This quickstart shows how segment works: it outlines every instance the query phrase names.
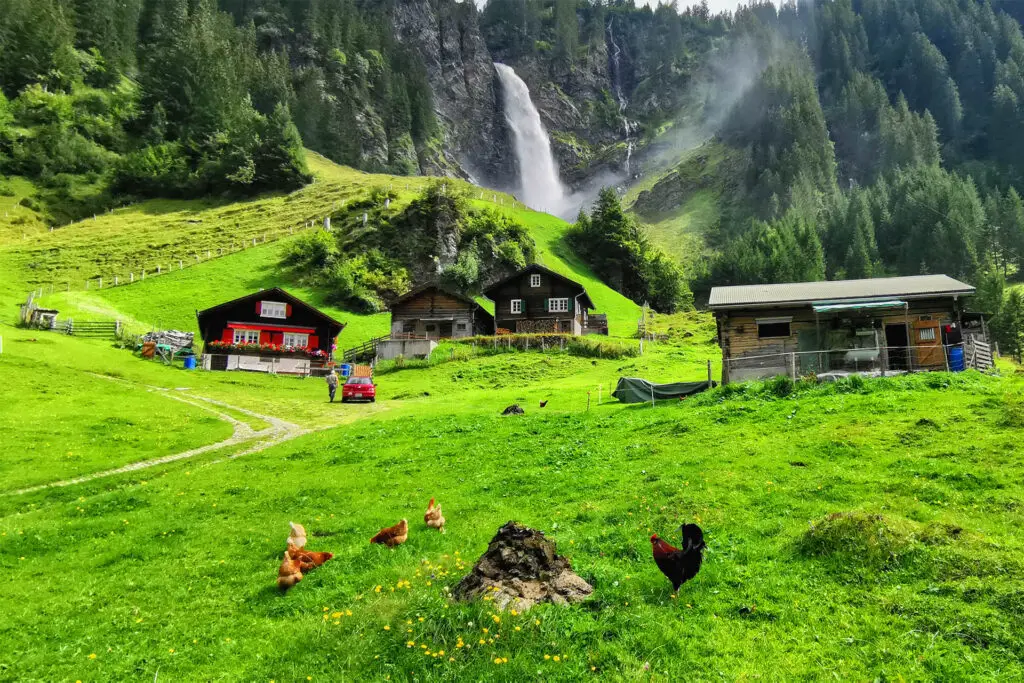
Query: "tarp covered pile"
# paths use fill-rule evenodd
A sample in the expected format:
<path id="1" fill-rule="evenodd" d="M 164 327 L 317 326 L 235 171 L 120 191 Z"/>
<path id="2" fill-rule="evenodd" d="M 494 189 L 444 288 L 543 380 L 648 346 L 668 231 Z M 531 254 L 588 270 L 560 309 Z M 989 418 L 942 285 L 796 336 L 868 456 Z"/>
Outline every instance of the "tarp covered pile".
<path id="1" fill-rule="evenodd" d="M 630 378 L 623 377 L 618 380 L 616 388 L 612 395 L 622 403 L 636 403 L 679 398 L 699 393 L 716 386 L 716 383 L 707 381 L 679 383 L 655 384 L 640 378 Z"/>

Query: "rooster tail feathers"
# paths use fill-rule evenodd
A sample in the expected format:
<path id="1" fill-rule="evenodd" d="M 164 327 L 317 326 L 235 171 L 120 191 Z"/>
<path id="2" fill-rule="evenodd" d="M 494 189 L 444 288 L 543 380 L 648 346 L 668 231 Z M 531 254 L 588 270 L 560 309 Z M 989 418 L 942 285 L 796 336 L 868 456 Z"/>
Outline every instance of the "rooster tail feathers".
<path id="1" fill-rule="evenodd" d="M 703 548 L 705 544 L 702 528 L 695 524 L 690 523 L 680 526 L 684 548 Z"/>

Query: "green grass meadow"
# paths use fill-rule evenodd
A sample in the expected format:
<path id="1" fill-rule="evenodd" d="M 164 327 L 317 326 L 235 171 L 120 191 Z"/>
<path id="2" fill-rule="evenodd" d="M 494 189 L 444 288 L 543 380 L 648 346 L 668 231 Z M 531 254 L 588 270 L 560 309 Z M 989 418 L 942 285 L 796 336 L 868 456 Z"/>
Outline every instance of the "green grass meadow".
<path id="1" fill-rule="evenodd" d="M 504 350 L 487 341 L 442 344 L 429 360 L 381 364 L 376 404 L 330 404 L 324 381 L 238 372 L 191 372 L 140 358 L 107 342 L 14 328 L 14 305 L 35 284 L 32 265 L 48 244 L 56 273 L 80 274 L 147 253 L 157 231 L 180 246 L 198 238 L 191 228 L 237 208 L 242 233 L 256 231 L 264 212 L 277 226 L 379 181 L 314 160 L 320 180 L 297 194 L 234 205 L 123 209 L 135 228 L 106 217 L 26 239 L 0 230 L 0 504 L 0 681 L 620 681 L 743 680 L 1011 681 L 1024 679 L 1024 474 L 1019 445 L 1024 424 L 1024 372 L 1002 360 L 992 375 L 943 373 L 821 384 L 783 380 L 723 387 L 682 400 L 624 406 L 608 396 L 621 375 L 671 383 L 721 376 L 714 321 L 704 312 L 657 318 L 652 327 L 667 339 L 643 347 L 632 338 L 640 309 L 595 279 L 563 246 L 564 221 L 520 209 L 545 264 L 583 281 L 617 335 L 597 354 L 590 348 Z M 269 242 L 121 288 L 48 293 L 43 300 L 77 318 L 118 318 L 134 329 L 195 327 L 195 309 L 278 284 L 318 304 L 317 295 L 287 282 L 275 267 L 282 241 Z M 524 614 L 497 611 L 490 601 L 458 602 L 449 593 L 509 519 L 543 530 L 595 592 L 574 606 L 542 605 Z M 703 527 L 708 545 L 701 573 L 675 593 L 651 560 L 650 534 L 677 541 L 679 524 L 694 521 Z M 336 554 L 285 595 L 274 586 L 290 520 L 306 525 L 310 548 Z M 342 345 L 387 332 L 387 315 L 361 316 L 328 307 L 347 327 Z M 410 540 L 393 550 L 367 543 L 373 533 L 407 517 Z M 425 528 L 421 514 L 433 496 L 445 509 L 447 534 Z M 151 461 L 199 448 L 199 455 L 157 464 Z M 134 464 L 140 469 L 106 476 L 108 470 Z M 514 402 L 525 415 L 500 416 Z M 146 211 L 164 227 L 146 227 Z"/>

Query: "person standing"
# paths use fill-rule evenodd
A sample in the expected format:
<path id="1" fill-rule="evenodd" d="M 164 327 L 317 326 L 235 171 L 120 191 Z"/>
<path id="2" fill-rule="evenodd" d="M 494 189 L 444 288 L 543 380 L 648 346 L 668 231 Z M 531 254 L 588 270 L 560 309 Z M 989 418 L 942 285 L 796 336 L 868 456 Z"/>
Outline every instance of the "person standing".
<path id="1" fill-rule="evenodd" d="M 330 400 L 333 403 L 339 381 L 338 376 L 333 368 L 332 368 L 326 377 L 326 382 L 327 382 Z"/>

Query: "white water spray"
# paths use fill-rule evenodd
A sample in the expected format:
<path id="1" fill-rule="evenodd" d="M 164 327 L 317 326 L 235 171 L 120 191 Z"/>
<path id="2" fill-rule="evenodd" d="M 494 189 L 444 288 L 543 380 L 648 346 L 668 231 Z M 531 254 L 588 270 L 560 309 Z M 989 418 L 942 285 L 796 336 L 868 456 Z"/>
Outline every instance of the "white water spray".
<path id="1" fill-rule="evenodd" d="M 532 208 L 556 214 L 564 209 L 565 193 L 551 149 L 548 135 L 542 124 L 539 114 L 531 99 L 528 87 L 508 65 L 494 64 L 502 85 L 506 119 L 512 131 L 514 146 L 519 168 L 521 192 L 520 200 Z"/>
<path id="2" fill-rule="evenodd" d="M 631 167 L 631 159 L 634 148 L 632 136 L 634 129 L 634 124 L 626 117 L 626 112 L 629 102 L 622 90 L 620 61 L 621 57 L 621 50 L 615 40 L 613 28 L 614 20 L 608 23 L 607 33 L 612 47 L 612 56 L 613 82 L 615 94 L 619 107 L 619 111 L 626 142 L 626 157 L 624 167 L 627 181 L 632 178 Z"/>

